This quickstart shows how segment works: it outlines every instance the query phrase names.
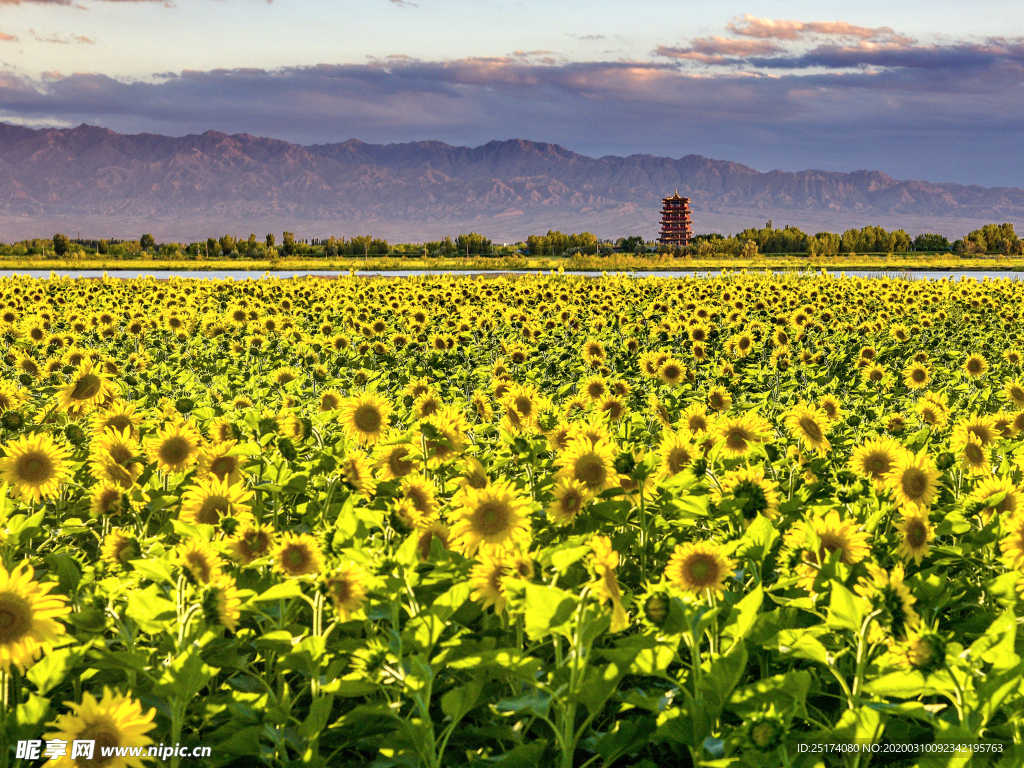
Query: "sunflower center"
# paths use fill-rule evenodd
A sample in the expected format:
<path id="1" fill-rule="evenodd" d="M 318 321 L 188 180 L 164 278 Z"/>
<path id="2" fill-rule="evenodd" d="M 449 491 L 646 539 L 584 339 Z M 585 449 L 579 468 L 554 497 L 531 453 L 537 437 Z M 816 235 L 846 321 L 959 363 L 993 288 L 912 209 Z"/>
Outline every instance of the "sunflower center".
<path id="1" fill-rule="evenodd" d="M 923 369 L 915 369 L 912 373 L 912 378 L 915 383 L 923 383 L 926 378 L 926 373 Z"/>
<path id="2" fill-rule="evenodd" d="M 19 595 L 8 591 L 0 593 L 0 645 L 9 645 L 17 642 L 28 633 L 31 628 L 33 616 L 33 611 L 29 602 Z"/>
<path id="3" fill-rule="evenodd" d="M 29 452 L 19 457 L 16 467 L 16 475 L 22 482 L 30 484 L 40 484 L 49 481 L 53 476 L 53 466 L 51 460 L 44 452 Z"/>
<path id="4" fill-rule="evenodd" d="M 164 441 L 159 450 L 159 457 L 164 463 L 172 466 L 184 463 L 189 457 L 191 453 L 191 445 L 185 437 L 179 436 L 173 436 Z"/>
<path id="5" fill-rule="evenodd" d="M 225 496 L 210 496 L 204 502 L 202 506 L 195 516 L 196 521 L 201 524 L 216 525 L 219 521 L 221 516 L 229 511 L 230 501 Z"/>
<path id="6" fill-rule="evenodd" d="M 728 431 L 726 438 L 726 443 L 727 447 L 735 451 L 744 451 L 748 446 L 748 435 L 744 429 L 734 428 Z"/>
<path id="7" fill-rule="evenodd" d="M 371 404 L 364 404 L 355 409 L 353 416 L 353 422 L 358 430 L 365 433 L 376 433 L 380 428 L 383 421 L 382 415 L 378 409 Z"/>
<path id="8" fill-rule="evenodd" d="M 413 463 L 408 457 L 408 448 L 400 448 L 391 453 L 388 459 L 388 464 L 391 472 L 396 476 L 401 477 L 410 473 L 413 468 Z"/>
<path id="9" fill-rule="evenodd" d="M 71 399 L 81 401 L 90 400 L 98 395 L 102 387 L 102 379 L 96 374 L 89 373 L 78 380 L 70 394 Z"/>
<path id="10" fill-rule="evenodd" d="M 508 526 L 509 508 L 503 503 L 499 501 L 486 501 L 478 507 L 475 516 L 475 527 L 480 534 L 486 537 L 494 536 L 505 532 Z"/>
<path id="11" fill-rule="evenodd" d="M 115 758 L 111 756 L 104 756 L 102 749 L 122 746 L 121 739 L 121 732 L 115 723 L 108 716 L 88 724 L 84 730 L 78 735 L 79 740 L 95 740 L 95 746 L 92 760 L 88 761 L 89 766 L 95 765 L 101 768 L 113 762 Z"/>
<path id="12" fill-rule="evenodd" d="M 703 588 L 717 582 L 718 578 L 718 569 L 716 561 L 712 556 L 705 554 L 699 554 L 692 557 L 690 561 L 687 565 L 687 576 L 689 581 L 697 588 Z"/>
<path id="13" fill-rule="evenodd" d="M 799 422 L 799 426 L 806 436 L 813 442 L 818 442 L 822 439 L 823 435 L 821 428 L 815 420 L 808 416 L 803 416 Z"/>
<path id="14" fill-rule="evenodd" d="M 979 425 L 975 425 L 968 428 L 967 432 L 977 437 L 980 442 L 983 446 L 988 444 L 991 440 L 992 436 L 989 430 L 983 426 Z"/>
<path id="15" fill-rule="evenodd" d="M 927 490 L 928 486 L 928 482 L 927 477 L 923 471 L 917 468 L 911 467 L 904 472 L 901 481 L 902 490 L 910 500 L 917 500 L 923 497 Z"/>
<path id="16" fill-rule="evenodd" d="M 864 466 L 867 472 L 878 478 L 888 472 L 890 468 L 890 460 L 885 454 L 877 453 L 868 455 L 864 461 Z"/>
<path id="17" fill-rule="evenodd" d="M 237 470 L 238 466 L 238 462 L 237 457 L 227 456 L 219 456 L 210 465 L 210 472 L 222 480 Z"/>
<path id="18" fill-rule="evenodd" d="M 915 549 L 923 547 L 927 540 L 927 530 L 923 522 L 918 520 L 914 520 L 907 525 L 905 534 L 908 545 Z"/>
<path id="19" fill-rule="evenodd" d="M 673 474 L 675 474 L 683 470 L 686 466 L 690 464 L 692 458 L 689 451 L 685 448 L 681 447 L 676 447 L 670 453 L 668 457 L 668 465 Z"/>
<path id="20" fill-rule="evenodd" d="M 576 479 L 590 487 L 596 487 L 601 485 L 605 482 L 607 475 L 607 471 L 601 458 L 595 454 L 585 454 L 576 460 L 574 468 L 574 474 Z"/>
<path id="21" fill-rule="evenodd" d="M 707 431 L 707 422 L 705 418 L 701 416 L 693 416 L 688 419 L 687 427 L 693 432 Z"/>
<path id="22" fill-rule="evenodd" d="M 984 463 L 984 452 L 980 445 L 972 442 L 967 444 L 965 447 L 964 452 L 967 459 L 972 465 L 979 465 Z"/>

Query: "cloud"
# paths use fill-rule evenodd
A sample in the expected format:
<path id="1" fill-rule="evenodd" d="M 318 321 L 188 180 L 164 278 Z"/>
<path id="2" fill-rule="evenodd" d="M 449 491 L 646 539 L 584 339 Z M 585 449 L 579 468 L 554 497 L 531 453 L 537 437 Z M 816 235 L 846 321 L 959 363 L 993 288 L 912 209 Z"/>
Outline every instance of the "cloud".
<path id="1" fill-rule="evenodd" d="M 266 69 L 246 68 L 166 73 L 150 81 L 122 81 L 96 73 L 77 73 L 37 80 L 0 72 L 0 119 L 63 125 L 87 122 L 126 132 L 200 133 L 209 129 L 274 136 L 304 143 L 328 143 L 354 137 L 377 143 L 433 138 L 461 145 L 514 137 L 556 142 L 589 155 L 647 153 L 677 157 L 692 153 L 735 160 L 761 168 L 880 168 L 898 177 L 1019 185 L 1019 172 L 1005 159 L 1017 156 L 1024 137 L 1024 41 L 1015 38 L 942 46 L 890 44 L 818 46 L 802 53 L 756 56 L 711 38 L 689 46 L 693 53 L 742 62 L 742 67 L 718 71 L 689 69 L 694 64 L 665 54 L 653 61 L 552 62 L 517 56 L 430 61 L 396 57 L 359 64 L 327 64 Z"/>
<path id="2" fill-rule="evenodd" d="M 409 0 L 390 0 L 391 3 L 403 8 L 410 7 L 418 7 L 418 4 Z"/>
<path id="3" fill-rule="evenodd" d="M 818 35 L 867 40 L 897 36 L 894 30 L 888 27 L 871 28 L 854 25 L 847 22 L 804 22 L 792 20 L 775 20 L 758 18 L 747 13 L 741 18 L 734 19 L 727 27 L 731 32 L 743 36 L 756 38 L 795 41 L 807 35 Z"/>
<path id="4" fill-rule="evenodd" d="M 574 33 L 566 32 L 565 35 L 569 36 L 585 41 L 590 41 L 601 40 L 606 39 L 606 35 L 600 34 L 579 35 Z"/>
<path id="5" fill-rule="evenodd" d="M 86 36 L 80 35 L 68 35 L 62 36 L 54 34 L 44 38 L 33 30 L 30 30 L 35 41 L 44 43 L 65 44 L 71 44 L 75 43 L 84 44 L 94 44 L 95 40 Z"/>
<path id="6" fill-rule="evenodd" d="M 653 55 L 672 58 L 694 60 L 709 64 L 721 64 L 732 63 L 729 57 L 739 57 L 760 56 L 782 52 L 784 48 L 766 40 L 737 40 L 715 36 L 708 38 L 699 38 L 692 40 L 688 48 L 658 46 Z"/>
<path id="7" fill-rule="evenodd" d="M 0 41 L 6 42 L 11 41 L 9 42 L 18 41 L 19 38 L 15 35 L 11 35 L 6 33 L 0 32 Z"/>

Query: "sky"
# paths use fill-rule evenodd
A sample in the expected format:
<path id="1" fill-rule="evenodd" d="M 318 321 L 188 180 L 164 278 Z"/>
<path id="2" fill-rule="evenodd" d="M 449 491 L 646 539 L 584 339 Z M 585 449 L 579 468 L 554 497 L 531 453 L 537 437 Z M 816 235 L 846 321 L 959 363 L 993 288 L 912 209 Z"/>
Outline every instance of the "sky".
<path id="1" fill-rule="evenodd" d="M 305 144 L 330 143 L 355 138 L 376 144 L 430 139 L 470 145 L 511 138 L 549 141 L 590 156 L 643 153 L 675 157 L 694 154 L 744 163 L 760 170 L 881 170 L 897 178 L 998 186 L 1024 186 L 1024 20 L 1019 0 L 921 0 L 849 2 L 594 0 L 584 3 L 559 0 L 173 0 L 0 0 L 0 120 L 36 127 L 93 124 L 121 132 L 182 135 L 213 130 L 270 136 Z"/>

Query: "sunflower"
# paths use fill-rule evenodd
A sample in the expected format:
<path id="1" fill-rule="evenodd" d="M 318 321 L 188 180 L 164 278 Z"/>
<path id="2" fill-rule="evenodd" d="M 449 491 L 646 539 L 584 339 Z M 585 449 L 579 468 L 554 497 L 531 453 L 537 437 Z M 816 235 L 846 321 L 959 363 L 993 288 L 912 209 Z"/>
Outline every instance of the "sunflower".
<path id="1" fill-rule="evenodd" d="M 870 603 L 880 625 L 886 626 L 897 640 L 905 640 L 909 630 L 914 629 L 920 624 L 920 617 L 912 607 L 916 600 L 904 583 L 904 567 L 902 563 L 894 567 L 891 572 L 873 564 L 868 564 L 870 579 L 861 578 L 855 588 L 856 592 Z"/>
<path id="2" fill-rule="evenodd" d="M 344 400 L 342 395 L 338 391 L 331 389 L 321 391 L 319 398 L 319 412 L 324 413 L 334 411 L 341 408 Z"/>
<path id="3" fill-rule="evenodd" d="M 454 524 L 451 531 L 454 545 L 465 555 L 472 556 L 483 543 L 490 546 L 506 546 L 518 541 L 529 540 L 530 524 L 530 501 L 522 497 L 510 480 L 495 481 L 483 489 L 468 488 L 461 498 L 461 505 L 453 511 Z"/>
<path id="4" fill-rule="evenodd" d="M 950 439 L 953 442 L 964 443 L 969 436 L 975 438 L 982 446 L 988 447 L 997 441 L 999 433 L 995 428 L 993 415 L 988 414 L 984 415 L 976 414 L 968 417 L 957 424 Z"/>
<path id="5" fill-rule="evenodd" d="M 420 438 L 418 442 L 425 448 L 426 454 L 423 458 L 430 467 L 435 468 L 460 457 L 466 448 L 466 433 L 469 427 L 462 413 L 453 406 L 445 406 L 423 420 L 416 428 L 416 432 Z"/>
<path id="6" fill-rule="evenodd" d="M 617 473 L 615 469 L 616 449 L 609 441 L 602 439 L 595 443 L 585 438 L 577 438 L 572 440 L 568 448 L 556 458 L 555 465 L 561 469 L 556 477 L 572 479 L 581 483 L 591 492 L 596 494 L 617 484 Z"/>
<path id="7" fill-rule="evenodd" d="M 592 592 L 603 603 L 612 602 L 612 613 L 610 631 L 617 632 L 625 630 L 629 624 L 628 616 L 622 604 L 620 588 L 616 572 L 621 557 L 612 547 L 611 540 L 605 536 L 595 536 L 589 542 L 592 552 L 588 559 L 588 563 L 594 574 L 594 580 L 590 585 Z"/>
<path id="8" fill-rule="evenodd" d="M 4 381 L 0 381 L 0 413 L 10 410 L 17 410 L 26 399 L 24 391 L 19 389 L 10 382 Z"/>
<path id="9" fill-rule="evenodd" d="M 626 414 L 627 410 L 627 406 L 622 398 L 614 395 L 609 395 L 598 402 L 596 408 L 597 412 L 605 414 L 610 419 L 616 422 L 621 421 Z"/>
<path id="10" fill-rule="evenodd" d="M 514 384 L 501 400 L 502 404 L 506 409 L 515 411 L 518 416 L 518 420 L 525 428 L 534 425 L 541 409 L 543 398 L 538 388 L 532 383 L 525 384 Z"/>
<path id="11" fill-rule="evenodd" d="M 278 386 L 282 386 L 300 378 L 300 374 L 296 369 L 289 366 L 283 366 L 270 373 L 270 377 L 271 381 Z"/>
<path id="12" fill-rule="evenodd" d="M 379 442 L 388 425 L 392 407 L 386 399 L 375 393 L 363 392 L 347 399 L 341 404 L 339 418 L 345 433 L 360 444 Z"/>
<path id="13" fill-rule="evenodd" d="M 708 393 L 707 398 L 708 406 L 716 412 L 722 413 L 728 410 L 732 404 L 732 396 L 724 387 L 715 387 Z"/>
<path id="14" fill-rule="evenodd" d="M 707 414 L 707 406 L 701 403 L 693 403 L 684 410 L 680 416 L 680 422 L 682 426 L 695 435 L 710 432 L 713 424 L 715 420 L 715 416 Z"/>
<path id="15" fill-rule="evenodd" d="M 227 545 L 232 558 L 243 565 L 247 565 L 269 553 L 276 543 L 273 530 L 268 526 L 263 525 L 257 526 L 251 524 L 237 532 L 236 536 L 228 540 Z"/>
<path id="16" fill-rule="evenodd" d="M 222 517 L 229 515 L 239 518 L 247 516 L 251 510 L 248 501 L 253 497 L 253 492 L 240 483 L 231 483 L 228 479 L 223 480 L 215 476 L 211 476 L 184 490 L 179 518 L 195 524 L 218 526 Z"/>
<path id="17" fill-rule="evenodd" d="M 198 460 L 197 473 L 198 477 L 202 479 L 215 478 L 233 484 L 243 483 L 247 478 L 245 470 L 245 456 L 241 455 L 235 451 L 237 443 L 234 439 L 214 443 L 204 448 L 201 452 Z"/>
<path id="18" fill-rule="evenodd" d="M 566 449 L 573 436 L 573 425 L 565 421 L 560 421 L 544 433 L 550 447 L 556 451 L 562 451 Z"/>
<path id="19" fill-rule="evenodd" d="M 913 560 L 918 566 L 930 550 L 929 544 L 935 537 L 934 528 L 930 523 L 926 514 L 920 511 L 913 511 L 904 515 L 895 527 L 900 536 L 900 543 L 896 551 L 897 555 L 905 561 Z"/>
<path id="20" fill-rule="evenodd" d="M 831 450 L 831 446 L 827 438 L 826 434 L 830 427 L 828 416 L 821 409 L 805 404 L 799 404 L 785 414 L 784 419 L 786 425 L 793 436 L 798 438 L 805 448 L 814 450 L 821 454 L 826 454 Z"/>
<path id="21" fill-rule="evenodd" d="M 504 585 L 504 578 L 512 571 L 507 561 L 507 555 L 506 550 L 497 550 L 480 552 L 475 563 L 470 570 L 469 581 L 472 591 L 470 596 L 473 601 L 482 603 L 481 609 L 493 608 L 495 614 L 501 614 L 505 611 L 506 599 L 506 593 Z"/>
<path id="22" fill-rule="evenodd" d="M 19 439 L 4 446 L 5 455 L 0 460 L 0 479 L 10 484 L 12 495 L 19 497 L 31 504 L 57 495 L 63 483 L 71 474 L 67 461 L 71 454 L 64 448 L 56 444 L 49 433 L 37 433 Z"/>
<path id="23" fill-rule="evenodd" d="M 847 565 L 857 564 L 870 554 L 869 534 L 858 527 L 855 520 L 841 520 L 838 510 L 832 510 L 825 515 L 813 517 L 810 522 L 811 529 L 815 532 L 819 540 L 818 561 L 819 566 L 832 552 L 841 551 L 840 561 Z"/>
<path id="24" fill-rule="evenodd" d="M 82 693 L 82 703 L 64 702 L 72 713 L 64 714 L 48 725 L 56 730 L 43 734 L 48 742 L 60 741 L 66 745 L 66 752 L 60 757 L 51 759 L 47 764 L 48 768 L 87 768 L 94 765 L 103 768 L 143 768 L 145 758 L 137 756 L 119 756 L 120 751 L 127 755 L 136 750 L 141 754 L 144 748 L 155 742 L 146 734 L 158 726 L 153 721 L 156 714 L 155 707 L 144 713 L 141 702 L 131 698 L 131 693 L 122 695 L 105 686 L 100 701 L 87 691 Z M 70 757 L 72 744 L 79 741 L 94 743 L 93 759 Z"/>
<path id="25" fill-rule="evenodd" d="M 241 616 L 241 599 L 234 579 L 228 575 L 222 574 L 207 586 L 202 602 L 203 613 L 208 624 L 215 626 L 222 626 L 234 633 L 237 628 L 237 623 Z"/>
<path id="26" fill-rule="evenodd" d="M 378 471 L 382 481 L 388 481 L 408 476 L 415 468 L 415 462 L 411 450 L 411 444 L 407 442 L 400 442 L 388 445 L 379 444 L 376 450 L 374 466 Z"/>
<path id="27" fill-rule="evenodd" d="M 373 496 L 376 492 L 377 484 L 373 477 L 367 455 L 362 450 L 356 450 L 348 453 L 340 462 L 340 472 L 345 483 L 354 490 L 367 496 Z"/>
<path id="28" fill-rule="evenodd" d="M 959 453 L 961 457 L 961 465 L 970 475 L 986 475 L 990 473 L 991 469 L 989 454 L 981 442 L 975 435 L 968 433 L 959 433 L 955 432 L 951 441 L 951 448 L 955 453 Z"/>
<path id="29" fill-rule="evenodd" d="M 828 394 L 819 399 L 818 404 L 818 408 L 822 410 L 830 421 L 837 422 L 843 418 L 844 413 L 839 400 L 834 395 Z"/>
<path id="30" fill-rule="evenodd" d="M 91 432 L 97 437 L 104 435 L 109 428 L 119 432 L 127 429 L 130 437 L 137 440 L 139 436 L 139 427 L 142 421 L 142 414 L 137 412 L 135 403 L 130 403 L 119 400 L 115 400 L 108 408 L 103 411 L 94 413 L 90 420 Z"/>
<path id="31" fill-rule="evenodd" d="M 875 438 L 853 449 L 849 465 L 851 471 L 873 482 L 876 488 L 880 489 L 884 486 L 885 478 L 905 450 L 901 444 L 890 438 L 885 436 Z"/>
<path id="32" fill-rule="evenodd" d="M 413 404 L 413 412 L 414 416 L 417 420 L 424 419 L 433 414 L 441 408 L 441 402 L 432 390 L 428 390 L 417 397 Z"/>
<path id="33" fill-rule="evenodd" d="M 367 574 L 363 569 L 351 561 L 341 563 L 332 571 L 324 577 L 324 588 L 333 605 L 335 611 L 342 621 L 349 621 L 353 613 L 361 609 L 367 595 Z"/>
<path id="34" fill-rule="evenodd" d="M 0 563 L 0 667 L 6 674 L 13 665 L 23 673 L 41 655 L 50 653 L 58 636 L 65 633 L 65 627 L 55 619 L 68 615 L 72 611 L 64 596 L 48 594 L 56 586 L 56 582 L 41 583 L 33 580 L 34 570 L 28 562 L 22 562 L 10 572 Z"/>
<path id="35" fill-rule="evenodd" d="M 429 558 L 431 551 L 432 545 L 435 540 L 439 541 L 444 550 L 449 550 L 450 530 L 447 525 L 438 520 L 432 520 L 427 522 L 424 526 L 418 529 L 415 534 L 417 538 L 417 549 L 421 558 L 425 560 Z"/>
<path id="36" fill-rule="evenodd" d="M 970 354 L 964 364 L 963 369 L 969 378 L 978 378 L 986 372 L 988 368 L 988 363 L 982 355 L 978 354 Z"/>
<path id="37" fill-rule="evenodd" d="M 709 541 L 693 542 L 677 545 L 665 569 L 665 578 L 681 590 L 698 594 L 705 591 L 713 592 L 721 598 L 724 594 L 726 579 L 734 573 L 737 567 L 736 562 L 725 556 L 722 546 Z"/>
<path id="38" fill-rule="evenodd" d="M 138 542 L 130 532 L 119 529 L 114 529 L 104 538 L 101 549 L 101 559 L 109 564 L 113 570 L 120 570 L 126 567 L 132 559 L 141 559 L 141 550 Z"/>
<path id="39" fill-rule="evenodd" d="M 726 499 L 734 501 L 738 507 L 745 522 L 751 522 L 758 514 L 771 519 L 777 514 L 780 501 L 777 483 L 765 478 L 763 467 L 742 467 L 725 473 L 718 486 L 712 490 L 712 500 L 720 506 Z"/>
<path id="40" fill-rule="evenodd" d="M 715 423 L 714 428 L 719 440 L 723 441 L 722 449 L 727 457 L 739 457 L 748 454 L 755 444 L 770 442 L 772 429 L 771 425 L 754 412 L 748 412 L 736 417 L 721 417 Z"/>
<path id="41" fill-rule="evenodd" d="M 979 514 L 985 523 L 994 513 L 1004 517 L 1015 515 L 1019 510 L 1024 512 L 1024 497 L 1019 487 L 1007 478 L 990 477 L 980 481 L 970 496 L 970 500 L 978 504 L 981 508 Z"/>
<path id="42" fill-rule="evenodd" d="M 593 339 L 588 339 L 583 345 L 581 352 L 583 360 L 589 365 L 595 367 L 604 361 L 607 357 L 605 349 L 600 341 Z"/>
<path id="43" fill-rule="evenodd" d="M 1018 378 L 1005 383 L 1003 390 L 1005 399 L 1016 409 L 1024 409 L 1024 386 Z"/>
<path id="44" fill-rule="evenodd" d="M 907 366 L 903 372 L 903 379 L 904 383 L 909 389 L 918 390 L 925 388 L 931 382 L 931 376 L 929 370 L 922 363 L 914 362 Z"/>
<path id="45" fill-rule="evenodd" d="M 948 416 L 946 410 L 940 405 L 934 401 L 928 398 L 921 398 L 915 407 L 922 421 L 923 422 L 937 428 L 941 428 L 945 426 L 948 421 Z"/>
<path id="46" fill-rule="evenodd" d="M 437 511 L 437 504 L 434 483 L 421 475 L 417 474 L 404 477 L 400 484 L 401 493 L 404 498 L 409 500 L 412 505 L 423 518 L 430 518 L 435 516 Z"/>
<path id="47" fill-rule="evenodd" d="M 93 362 L 87 358 L 72 375 L 70 382 L 58 394 L 57 410 L 66 412 L 72 417 L 76 417 L 112 398 L 113 394 L 109 381 L 99 372 L 93 369 Z"/>
<path id="48" fill-rule="evenodd" d="M 697 456 L 695 447 L 692 443 L 690 434 L 685 431 L 681 433 L 675 432 L 665 432 L 658 449 L 661 478 L 667 479 L 674 476 L 692 464 Z"/>
<path id="49" fill-rule="evenodd" d="M 139 444 L 131 435 L 130 427 L 122 430 L 110 429 L 92 441 L 90 456 L 90 472 L 98 479 L 115 484 L 125 489 L 130 488 L 142 473 L 143 465 L 139 458 Z"/>
<path id="50" fill-rule="evenodd" d="M 196 462 L 203 439 L 191 424 L 173 422 L 168 424 L 146 443 L 147 454 L 150 461 L 155 462 L 160 470 L 169 473 L 182 472 Z"/>
<path id="51" fill-rule="evenodd" d="M 686 368 L 684 364 L 673 357 L 669 357 L 662 362 L 658 371 L 658 375 L 662 382 L 670 386 L 676 386 L 686 379 Z"/>
<path id="52" fill-rule="evenodd" d="M 592 402 L 596 402 L 608 394 L 609 389 L 607 380 L 602 375 L 594 375 L 584 380 L 581 386 L 581 390 Z"/>
<path id="53" fill-rule="evenodd" d="M 180 544 L 177 548 L 177 563 L 182 566 L 196 584 L 208 585 L 221 575 L 221 558 L 209 543 L 195 538 L 190 538 Z"/>
<path id="54" fill-rule="evenodd" d="M 108 481 L 102 481 L 92 488 L 89 493 L 90 503 L 90 514 L 94 517 L 113 517 L 120 513 L 124 506 L 124 488 Z"/>
<path id="55" fill-rule="evenodd" d="M 666 429 L 671 429 L 672 425 L 672 417 L 668 410 L 656 394 L 652 393 L 648 397 L 647 401 L 648 409 L 654 413 L 662 427 Z"/>
<path id="56" fill-rule="evenodd" d="M 944 638 L 935 632 L 925 629 L 907 628 L 906 639 L 894 649 L 894 655 L 901 665 L 927 675 L 942 669 L 946 664 L 946 642 Z"/>
<path id="57" fill-rule="evenodd" d="M 582 510 L 592 499 L 593 495 L 582 482 L 568 478 L 560 478 L 556 483 L 552 492 L 554 497 L 551 503 L 546 507 L 545 512 L 555 525 L 564 526 L 573 524 Z"/>
<path id="58" fill-rule="evenodd" d="M 473 411 L 476 415 L 478 421 L 485 423 L 490 422 L 494 416 L 494 411 L 489 398 L 485 391 L 475 391 L 472 395 L 471 400 L 471 404 Z"/>
<path id="59" fill-rule="evenodd" d="M 281 575 L 296 577 L 320 572 L 323 567 L 323 557 L 319 546 L 315 538 L 308 534 L 285 533 L 273 549 L 272 553 L 274 561 L 273 570 Z"/>

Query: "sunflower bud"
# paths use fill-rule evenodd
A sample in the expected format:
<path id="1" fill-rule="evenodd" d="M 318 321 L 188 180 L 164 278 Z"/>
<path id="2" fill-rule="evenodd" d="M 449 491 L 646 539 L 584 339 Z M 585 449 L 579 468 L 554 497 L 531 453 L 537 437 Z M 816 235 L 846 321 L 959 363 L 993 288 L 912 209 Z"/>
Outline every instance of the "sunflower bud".
<path id="1" fill-rule="evenodd" d="M 847 418 L 846 422 L 849 426 L 853 427 L 857 427 L 861 424 L 862 420 L 860 416 L 856 414 L 850 414 Z"/>
<path id="2" fill-rule="evenodd" d="M 0 418 L 0 422 L 5 429 L 13 432 L 22 429 L 24 425 L 24 416 L 18 411 L 9 410 L 4 412 Z"/>
<path id="3" fill-rule="evenodd" d="M 937 634 L 929 632 L 910 637 L 905 650 L 907 663 L 911 667 L 927 675 L 940 669 L 945 665 L 946 649 L 946 640 Z"/>
<path id="4" fill-rule="evenodd" d="M 766 712 L 751 717 L 745 725 L 745 729 L 748 742 L 754 749 L 765 752 L 773 751 L 782 745 L 787 731 L 783 718 L 771 708 Z"/>
<path id="5" fill-rule="evenodd" d="M 191 398 L 185 397 L 180 397 L 175 403 L 175 407 L 178 412 L 182 414 L 188 414 L 194 409 L 194 402 Z"/>
<path id="6" fill-rule="evenodd" d="M 940 471 L 944 471 L 952 467 L 956 460 L 953 454 L 949 452 L 943 452 L 936 458 L 936 466 Z"/>
<path id="7" fill-rule="evenodd" d="M 282 456 L 289 461 L 295 461 L 298 455 L 295 447 L 293 443 L 290 439 L 283 437 L 279 437 L 276 442 L 277 447 Z"/>
<path id="8" fill-rule="evenodd" d="M 645 618 L 652 624 L 659 627 L 664 624 L 668 616 L 670 605 L 669 601 L 665 595 L 661 593 L 656 593 L 647 598 L 643 605 L 643 610 Z"/>
<path id="9" fill-rule="evenodd" d="M 69 424 L 65 429 L 65 436 L 72 445 L 79 447 L 83 445 L 86 441 L 86 435 L 83 429 L 75 424 Z"/>

